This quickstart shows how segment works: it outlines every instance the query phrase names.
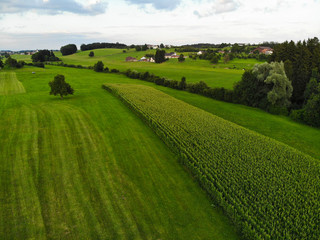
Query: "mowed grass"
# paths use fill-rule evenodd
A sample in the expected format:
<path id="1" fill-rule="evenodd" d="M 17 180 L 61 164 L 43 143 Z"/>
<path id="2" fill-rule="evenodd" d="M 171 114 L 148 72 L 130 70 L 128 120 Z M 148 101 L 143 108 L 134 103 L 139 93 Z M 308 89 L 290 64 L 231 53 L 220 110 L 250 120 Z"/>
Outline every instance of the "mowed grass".
<path id="1" fill-rule="evenodd" d="M 17 78 L 15 72 L 0 72 L 0 95 L 5 95 L 21 93 L 25 93 L 25 90 L 23 85 Z"/>
<path id="2" fill-rule="evenodd" d="M 16 71 L 18 79 L 22 82 L 26 90 L 25 94 L 0 96 L 0 214 L 0 239 L 237 239 L 234 229 L 220 211 L 212 206 L 210 201 L 179 164 L 177 159 L 151 130 L 136 116 L 116 98 L 101 88 L 103 82 L 122 82 L 141 83 L 115 74 L 99 74 L 92 71 L 57 67 L 47 67 L 46 69 L 26 67 Z M 75 95 L 67 97 L 63 100 L 49 95 L 48 83 L 57 73 L 66 75 L 66 80 L 75 90 Z"/>

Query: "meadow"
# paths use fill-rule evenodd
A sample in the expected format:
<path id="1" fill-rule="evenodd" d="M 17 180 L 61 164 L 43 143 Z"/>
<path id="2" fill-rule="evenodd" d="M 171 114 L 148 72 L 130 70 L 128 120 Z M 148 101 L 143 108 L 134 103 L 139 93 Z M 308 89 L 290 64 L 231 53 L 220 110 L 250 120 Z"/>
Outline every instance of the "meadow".
<path id="1" fill-rule="evenodd" d="M 89 57 L 90 50 L 88 51 L 80 51 L 74 54 L 66 56 L 62 56 L 60 52 L 56 52 L 55 55 L 61 59 L 64 63 L 87 66 L 93 66 L 97 61 L 101 61 L 110 69 L 114 68 L 123 71 L 128 69 L 135 70 L 139 72 L 144 72 L 148 71 L 156 75 L 174 80 L 180 81 L 183 76 L 187 78 L 187 82 L 195 82 L 204 81 L 211 87 L 223 87 L 228 89 L 232 89 L 234 83 L 240 80 L 244 68 L 250 68 L 255 64 L 259 62 L 254 59 L 249 59 L 245 60 L 241 59 L 235 59 L 226 64 L 221 62 L 218 64 L 212 64 L 206 60 L 194 60 L 187 57 L 184 63 L 179 63 L 177 59 L 171 59 L 161 64 L 157 64 L 148 62 L 126 62 L 125 59 L 129 56 L 137 58 L 138 60 L 146 54 L 154 54 L 156 50 L 141 51 L 137 52 L 135 49 L 125 50 L 125 52 L 121 49 L 96 49 L 91 51 L 93 51 L 95 55 L 94 57 Z M 166 52 L 171 52 L 175 49 L 166 49 Z M 21 58 L 19 54 L 12 57 L 16 57 Z M 189 54 L 185 53 L 186 57 Z"/>
<path id="2" fill-rule="evenodd" d="M 124 77 L 107 74 L 99 74 L 92 71 L 49 66 L 44 69 L 29 67 L 5 73 L 6 76 L 12 76 L 24 86 L 25 93 L 0 95 L 0 162 L 1 166 L 0 177 L 0 239 L 189 239 L 239 239 L 234 228 L 219 208 L 215 208 L 205 194 L 179 164 L 177 158 L 155 134 L 136 116 L 116 98 L 101 88 L 102 83 L 111 81 L 134 82 Z M 50 96 L 48 83 L 57 73 L 65 75 L 67 81 L 75 90 L 75 96 L 69 96 L 62 100 L 58 97 Z"/>

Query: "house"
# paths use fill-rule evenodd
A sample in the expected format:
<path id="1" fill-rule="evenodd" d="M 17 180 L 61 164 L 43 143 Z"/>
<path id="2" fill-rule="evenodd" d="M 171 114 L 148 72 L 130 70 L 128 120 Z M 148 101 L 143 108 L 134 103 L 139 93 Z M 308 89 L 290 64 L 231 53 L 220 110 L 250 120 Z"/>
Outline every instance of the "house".
<path id="1" fill-rule="evenodd" d="M 139 61 L 146 62 L 148 62 L 148 59 L 146 57 L 142 57 Z"/>
<path id="2" fill-rule="evenodd" d="M 154 63 L 155 61 L 152 57 L 149 59 L 149 63 L 150 62 Z"/>
<path id="3" fill-rule="evenodd" d="M 165 56 L 166 59 L 175 58 L 175 56 L 176 56 L 180 57 L 174 52 L 170 52 L 172 53 L 166 53 Z"/>
<path id="4" fill-rule="evenodd" d="M 251 53 L 251 54 L 257 51 L 259 52 L 259 54 L 271 55 L 273 53 L 273 49 L 269 47 L 266 47 L 260 46 L 249 53 Z"/>
<path id="5" fill-rule="evenodd" d="M 126 62 L 135 62 L 138 60 L 136 58 L 132 57 L 131 58 L 130 56 L 126 58 Z"/>
<path id="6" fill-rule="evenodd" d="M 218 53 L 223 54 L 226 52 L 222 50 L 219 50 Z"/>
<path id="7" fill-rule="evenodd" d="M 204 52 L 200 51 L 196 54 L 198 55 L 202 55 L 203 53 Z"/>

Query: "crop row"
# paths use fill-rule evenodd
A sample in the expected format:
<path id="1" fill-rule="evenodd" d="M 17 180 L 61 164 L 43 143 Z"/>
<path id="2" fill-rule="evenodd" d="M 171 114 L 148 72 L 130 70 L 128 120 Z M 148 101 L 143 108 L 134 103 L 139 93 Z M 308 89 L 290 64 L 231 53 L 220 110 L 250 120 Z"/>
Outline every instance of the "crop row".
<path id="1" fill-rule="evenodd" d="M 124 84 L 107 84 L 103 87 L 117 96 L 123 101 L 150 126 L 172 150 L 179 154 L 181 161 L 191 172 L 214 202 L 223 208 L 226 213 L 240 229 L 245 239 L 320 239 L 320 164 L 314 159 L 284 144 L 256 133 L 213 115 L 147 86 Z"/>

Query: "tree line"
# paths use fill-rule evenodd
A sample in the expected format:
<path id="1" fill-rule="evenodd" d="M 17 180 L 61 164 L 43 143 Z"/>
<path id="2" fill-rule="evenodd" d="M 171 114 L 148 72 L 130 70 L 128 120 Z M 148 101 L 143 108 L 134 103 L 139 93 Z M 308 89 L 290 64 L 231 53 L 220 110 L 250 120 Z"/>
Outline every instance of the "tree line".
<path id="1" fill-rule="evenodd" d="M 91 50 L 95 49 L 106 48 L 114 48 L 125 49 L 129 47 L 125 44 L 119 43 L 108 43 L 104 42 L 100 43 L 101 42 L 95 42 L 97 43 L 86 44 L 82 44 L 80 47 L 81 51 Z"/>

